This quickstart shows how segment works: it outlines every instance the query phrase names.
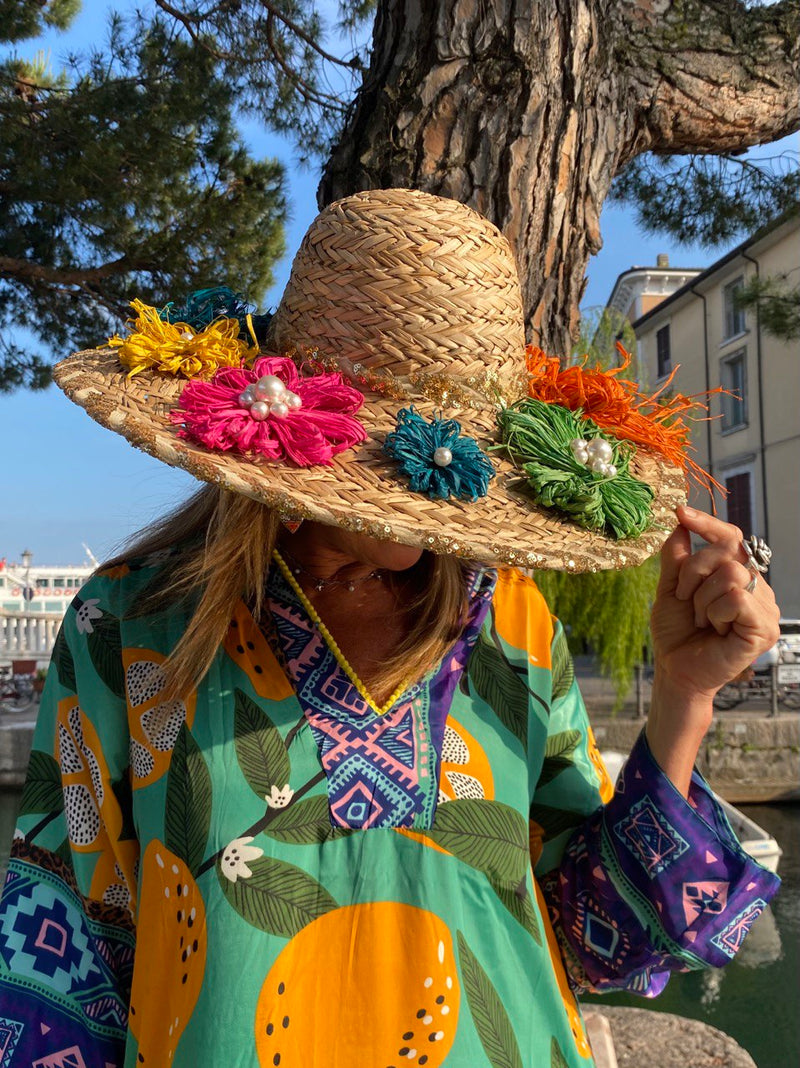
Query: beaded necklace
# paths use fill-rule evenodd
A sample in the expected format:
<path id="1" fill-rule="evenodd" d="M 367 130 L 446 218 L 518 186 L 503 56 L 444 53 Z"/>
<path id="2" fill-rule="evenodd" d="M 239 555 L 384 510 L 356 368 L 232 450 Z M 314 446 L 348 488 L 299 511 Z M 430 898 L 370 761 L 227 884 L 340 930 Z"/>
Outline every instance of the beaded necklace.
<path id="1" fill-rule="evenodd" d="M 379 715 L 384 715 L 389 711 L 407 688 L 410 680 L 404 680 L 396 689 L 382 706 L 378 705 L 344 655 L 322 620 L 318 613 L 307 597 L 279 551 L 275 548 L 272 555 L 283 576 L 299 600 L 302 606 L 319 631 L 334 657 L 357 691 L 371 709 Z"/>

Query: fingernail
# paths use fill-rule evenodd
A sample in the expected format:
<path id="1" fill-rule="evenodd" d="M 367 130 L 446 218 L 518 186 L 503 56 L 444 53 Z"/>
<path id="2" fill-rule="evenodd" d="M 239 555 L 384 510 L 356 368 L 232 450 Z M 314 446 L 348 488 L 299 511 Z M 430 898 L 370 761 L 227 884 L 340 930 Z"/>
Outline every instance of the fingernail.
<path id="1" fill-rule="evenodd" d="M 687 505 L 682 506 L 684 514 L 688 517 L 692 518 L 696 517 L 698 513 L 695 509 Z"/>

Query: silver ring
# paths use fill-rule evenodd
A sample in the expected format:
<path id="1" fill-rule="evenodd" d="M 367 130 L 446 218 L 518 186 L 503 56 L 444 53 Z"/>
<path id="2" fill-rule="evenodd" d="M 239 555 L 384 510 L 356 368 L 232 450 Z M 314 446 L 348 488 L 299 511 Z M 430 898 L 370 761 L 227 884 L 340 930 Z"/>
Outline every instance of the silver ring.
<path id="1" fill-rule="evenodd" d="M 757 584 L 758 578 L 758 571 L 752 571 L 752 576 L 751 580 L 744 588 L 745 591 L 752 594 L 755 590 Z"/>
<path id="2" fill-rule="evenodd" d="M 741 544 L 747 558 L 746 565 L 751 571 L 765 573 L 768 571 L 773 552 L 764 540 L 753 535 L 748 539 L 743 539 Z"/>

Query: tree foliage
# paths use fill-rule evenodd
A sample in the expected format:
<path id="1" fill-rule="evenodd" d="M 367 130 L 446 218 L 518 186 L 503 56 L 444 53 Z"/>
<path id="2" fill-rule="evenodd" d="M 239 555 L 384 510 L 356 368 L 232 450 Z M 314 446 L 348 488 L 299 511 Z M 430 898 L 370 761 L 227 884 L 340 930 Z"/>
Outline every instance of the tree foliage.
<path id="1" fill-rule="evenodd" d="M 776 156 L 757 159 L 731 154 L 684 157 L 661 157 L 648 154 L 636 157 L 615 180 L 611 193 L 611 201 L 630 203 L 634 208 L 638 225 L 645 231 L 668 234 L 680 243 L 699 243 L 713 247 L 750 234 L 796 206 L 800 197 L 800 172 L 797 153 L 787 151 Z"/>
<path id="2" fill-rule="evenodd" d="M 789 274 L 762 277 L 753 274 L 734 294 L 734 301 L 737 308 L 756 310 L 759 316 L 761 327 L 768 333 L 780 340 L 788 342 L 795 341 L 800 337 L 800 285 L 792 284 Z"/>
<path id="3" fill-rule="evenodd" d="M 651 647 L 649 627 L 650 613 L 658 580 L 659 568 L 658 558 L 651 558 L 640 566 L 624 570 L 581 574 L 554 571 L 536 572 L 534 577 L 553 614 L 567 623 L 570 645 L 574 653 L 583 652 L 586 644 L 595 652 L 600 670 L 614 682 L 617 692 L 617 705 L 621 705 L 632 679 L 635 665 L 650 657 Z"/>
<path id="4" fill-rule="evenodd" d="M 283 168 L 277 161 L 253 159 L 245 148 L 236 121 L 245 116 L 292 139 L 301 159 L 321 161 L 345 137 L 357 102 L 376 87 L 363 32 L 377 9 L 376 34 L 403 34 L 402 11 L 415 8 L 398 0 L 338 0 L 337 44 L 329 46 L 330 31 L 313 0 L 150 1 L 151 5 L 134 14 L 129 0 L 119 0 L 122 13 L 113 14 L 107 43 L 53 73 L 43 61 L 9 57 L 0 66 L 0 388 L 45 384 L 50 353 L 96 341 L 99 332 L 116 327 L 131 293 L 156 301 L 182 297 L 187 289 L 212 282 L 231 284 L 257 303 L 269 281 L 271 265 L 282 248 L 281 225 L 286 211 Z M 798 191 L 796 159 L 765 165 L 736 155 L 684 157 L 641 155 L 618 177 L 613 195 L 636 204 L 644 227 L 666 229 L 682 240 L 722 241 L 749 230 L 785 208 Z M 677 64 L 705 10 L 721 25 L 729 63 L 765 30 L 739 0 L 685 0 L 678 18 L 672 10 L 654 26 L 670 40 L 660 41 L 663 84 L 681 80 Z M 0 0 L 0 40 L 18 44 L 49 28 L 67 27 L 81 0 Z M 770 9 L 771 37 L 781 39 L 791 22 L 796 0 L 784 0 Z M 628 64 L 647 21 L 638 20 L 633 33 L 620 38 L 608 62 Z M 481 54 L 485 41 L 459 41 L 456 48 Z M 635 5 L 617 0 L 609 27 Z M 636 152 L 653 142 L 653 127 Z M 36 355 L 30 337 L 37 338 L 44 354 Z M 360 29 L 360 42 L 345 37 Z M 641 121 L 651 125 L 656 112 Z"/>
<path id="5" fill-rule="evenodd" d="M 116 329 L 132 295 L 157 304 L 209 283 L 227 284 L 258 301 L 271 281 L 272 264 L 283 253 L 284 169 L 276 160 L 254 160 L 245 148 L 234 119 L 236 95 L 211 54 L 175 32 L 163 19 L 124 21 L 116 16 L 111 23 L 108 45 L 53 75 L 38 61 L 7 58 L 0 69 L 0 388 L 47 384 L 49 360 L 37 354 L 21 330 L 39 341 L 48 354 L 94 344 L 107 332 Z"/>

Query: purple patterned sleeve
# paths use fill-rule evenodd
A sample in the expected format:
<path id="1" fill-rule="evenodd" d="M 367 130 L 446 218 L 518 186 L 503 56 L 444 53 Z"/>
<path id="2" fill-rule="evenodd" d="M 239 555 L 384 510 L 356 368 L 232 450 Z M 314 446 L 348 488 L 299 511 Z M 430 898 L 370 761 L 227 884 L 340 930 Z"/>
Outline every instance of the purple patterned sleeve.
<path id="1" fill-rule="evenodd" d="M 559 865 L 540 879 L 571 980 L 580 993 L 627 989 L 651 997 L 661 992 L 671 972 L 723 966 L 735 956 L 751 926 L 780 886 L 780 879 L 745 853 L 701 775 L 694 773 L 687 802 L 655 762 L 642 731 L 618 779 L 614 797 L 596 811 L 571 835 Z"/>

